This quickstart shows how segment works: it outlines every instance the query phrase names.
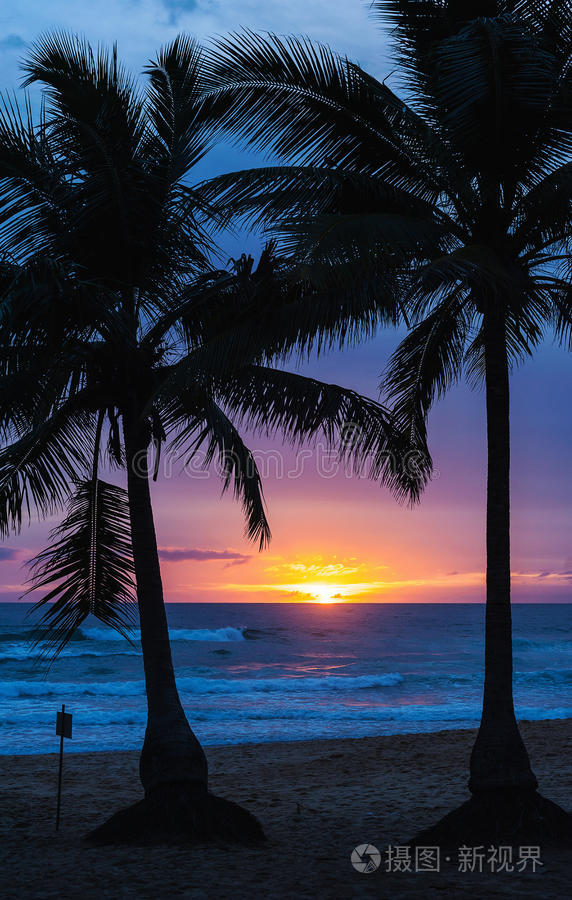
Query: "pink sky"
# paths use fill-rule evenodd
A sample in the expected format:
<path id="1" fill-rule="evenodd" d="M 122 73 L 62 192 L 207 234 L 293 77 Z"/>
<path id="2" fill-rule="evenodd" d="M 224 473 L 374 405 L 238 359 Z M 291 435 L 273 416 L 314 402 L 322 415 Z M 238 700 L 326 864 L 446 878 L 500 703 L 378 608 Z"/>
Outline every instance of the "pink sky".
<path id="1" fill-rule="evenodd" d="M 214 475 L 202 478 L 175 475 L 180 466 L 175 465 L 172 477 L 154 485 L 153 493 L 166 596 L 168 601 L 264 601 L 345 599 L 351 601 L 479 601 L 483 600 L 485 455 L 483 394 L 459 387 L 434 409 L 430 431 L 437 474 L 417 508 L 400 507 L 384 488 L 341 472 L 333 477 L 322 477 L 335 465 L 316 450 L 298 457 L 290 450 L 283 451 L 280 443 L 254 438 L 250 442 L 269 471 L 264 485 L 274 541 L 263 554 L 243 538 L 242 512 L 230 495 L 220 498 L 220 483 Z M 572 392 L 572 366 L 568 355 L 549 346 L 513 376 L 513 567 L 514 600 L 556 602 L 569 600 L 572 569 L 570 538 L 572 518 L 572 492 L 568 469 L 570 431 L 568 399 Z M 375 397 L 378 374 L 397 337 L 388 333 L 372 344 L 311 364 L 314 375 L 357 388 Z M 46 526 L 35 525 L 2 546 L 16 558 L 1 560 L 0 596 L 4 601 L 18 598 L 23 578 L 22 560 L 36 551 L 45 538 Z"/>

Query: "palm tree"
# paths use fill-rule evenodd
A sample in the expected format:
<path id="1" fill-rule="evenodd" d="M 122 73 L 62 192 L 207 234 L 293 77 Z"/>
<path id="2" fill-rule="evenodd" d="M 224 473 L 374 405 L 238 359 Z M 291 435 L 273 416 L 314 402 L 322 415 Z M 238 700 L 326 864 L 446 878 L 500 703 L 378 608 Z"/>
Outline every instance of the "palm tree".
<path id="1" fill-rule="evenodd" d="M 284 246 L 300 258 L 299 270 L 321 297 L 322 325 L 317 312 L 312 331 L 338 343 L 401 317 L 412 329 L 393 356 L 382 383 L 413 446 L 426 446 L 426 418 L 434 400 L 464 373 L 485 383 L 488 445 L 485 682 L 482 718 L 470 765 L 471 800 L 423 838 L 466 842 L 556 832 L 570 827 L 567 815 L 536 792 L 537 784 L 515 718 L 512 689 L 509 509 L 509 375 L 511 367 L 531 353 L 549 328 L 569 347 L 572 334 L 572 296 L 569 259 L 572 235 L 572 119 L 570 112 L 572 40 L 572 7 L 566 2 L 447 2 L 440 0 L 374 0 L 372 7 L 384 25 L 390 25 L 404 86 L 401 96 L 350 61 L 309 40 L 240 33 L 216 42 L 211 54 L 210 112 L 228 133 L 249 146 L 278 155 L 287 164 L 221 176 L 202 188 L 206 199 L 214 193 L 250 221 L 273 228 Z M 296 343 L 296 320 L 292 320 L 290 341 Z"/>
<path id="2" fill-rule="evenodd" d="M 245 258 L 231 272 L 213 270 L 209 261 L 212 228 L 220 224 L 215 208 L 187 184 L 188 174 L 210 146 L 209 130 L 201 113 L 202 51 L 193 40 L 177 39 L 149 67 L 147 89 L 140 93 L 111 54 L 69 35 L 43 37 L 31 51 L 26 62 L 27 82 L 42 84 L 46 112 L 39 126 L 7 102 L 0 118 L 0 245 L 5 253 L 0 267 L 0 534 L 12 534 L 33 511 L 44 517 L 69 506 L 50 546 L 33 560 L 32 588 L 48 590 L 39 602 L 44 652 L 53 658 L 89 614 L 129 635 L 136 590 L 149 717 L 139 766 L 145 799 L 106 822 L 92 836 L 100 842 L 138 839 L 179 832 L 202 839 L 214 836 L 247 840 L 263 836 L 258 820 L 239 807 L 209 794 L 206 757 L 187 720 L 177 691 L 169 640 L 149 483 L 159 472 L 162 446 L 188 461 L 202 452 L 205 467 L 218 460 L 225 488 L 232 486 L 245 511 L 247 536 L 264 548 L 270 538 L 259 471 L 238 430 L 242 425 L 284 435 L 293 442 L 320 436 L 360 464 L 369 457 L 375 477 L 397 489 L 403 479 L 388 456 L 401 445 L 384 407 L 352 392 L 270 366 L 278 350 L 267 322 L 301 303 L 302 288 L 282 278 L 283 263 L 267 248 L 257 269 Z M 127 489 L 100 478 L 102 464 L 126 473 Z M 346 426 L 358 426 L 350 439 Z"/>

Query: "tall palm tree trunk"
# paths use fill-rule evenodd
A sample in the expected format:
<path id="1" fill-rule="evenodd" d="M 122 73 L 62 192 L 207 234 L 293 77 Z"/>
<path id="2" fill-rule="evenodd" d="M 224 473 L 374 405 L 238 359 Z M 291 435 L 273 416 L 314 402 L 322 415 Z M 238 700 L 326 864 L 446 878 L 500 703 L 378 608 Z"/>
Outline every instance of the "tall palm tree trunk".
<path id="1" fill-rule="evenodd" d="M 145 425 L 135 411 L 124 416 L 124 430 L 134 565 L 135 569 L 148 709 L 148 721 L 140 762 L 140 776 L 146 795 L 168 784 L 189 782 L 200 792 L 207 791 L 207 761 L 200 744 L 190 727 L 180 701 L 176 685 L 172 660 L 149 486 L 148 457 L 148 436 Z"/>
<path id="2" fill-rule="evenodd" d="M 512 686 L 512 638 L 510 584 L 510 455 L 509 378 L 504 318 L 494 311 L 486 311 L 484 319 L 486 402 L 488 457 L 486 541 L 486 616 L 485 639 L 485 677 L 482 719 L 472 754 L 469 787 L 473 793 L 506 788 L 536 789 L 537 785 L 517 724 L 514 710 Z"/>
<path id="3" fill-rule="evenodd" d="M 264 832 L 256 817 L 233 802 L 213 795 L 208 790 L 206 757 L 186 718 L 177 690 L 172 661 L 149 486 L 148 455 L 149 433 L 135 405 L 123 418 L 133 555 L 136 579 L 148 709 L 148 719 L 144 743 L 140 759 L 140 776 L 145 792 L 144 799 L 115 814 L 89 835 L 90 842 L 101 845 L 118 843 L 170 841 L 182 839 L 186 842 L 216 839 L 243 842 L 264 841 Z"/>
<path id="4" fill-rule="evenodd" d="M 439 845 L 454 848 L 462 845 L 536 843 L 547 840 L 568 841 L 572 835 L 572 817 L 537 792 L 537 783 L 515 717 L 512 688 L 512 635 L 510 593 L 510 499 L 509 378 L 504 318 L 494 312 L 486 311 L 484 319 L 485 366 L 488 452 L 487 504 L 487 538 L 485 654 L 485 679 L 482 719 L 471 757 L 469 787 L 473 796 L 434 825 L 415 836 L 414 843 L 421 846 Z"/>

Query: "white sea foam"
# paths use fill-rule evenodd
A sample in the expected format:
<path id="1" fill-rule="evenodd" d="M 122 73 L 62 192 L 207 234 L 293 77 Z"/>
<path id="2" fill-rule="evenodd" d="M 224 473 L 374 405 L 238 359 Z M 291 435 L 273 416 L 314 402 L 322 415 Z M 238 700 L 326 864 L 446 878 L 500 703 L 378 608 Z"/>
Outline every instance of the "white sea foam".
<path id="1" fill-rule="evenodd" d="M 180 692 L 184 695 L 282 694 L 286 695 L 293 694 L 365 691 L 373 691 L 405 684 L 407 680 L 399 673 L 383 673 L 376 675 L 355 675 L 294 676 L 247 678 L 232 679 L 199 675 L 178 677 L 177 684 Z M 103 697 L 110 696 L 142 696 L 145 691 L 144 680 L 123 681 L 87 682 L 79 683 L 38 680 L 34 681 L 7 681 L 0 684 L 0 697 L 85 696 Z M 515 673 L 515 683 L 551 683 L 561 685 L 572 684 L 572 669 L 546 669 L 537 671 Z M 461 682 L 460 676 L 447 676 L 446 680 L 458 678 Z"/>
<path id="2" fill-rule="evenodd" d="M 87 649 L 83 644 L 74 642 L 61 650 L 58 658 L 79 658 L 125 656 L 141 656 L 140 651 L 136 649 L 129 649 L 129 645 L 125 644 L 126 650 L 119 646 L 111 650 L 107 649 L 101 650 L 94 648 Z M 41 649 L 40 647 L 34 648 L 31 642 L 22 643 L 4 644 L 0 652 L 0 661 L 23 661 L 32 660 L 37 656 Z"/>
<path id="3" fill-rule="evenodd" d="M 443 729 L 476 727 L 480 718 L 481 708 L 479 703 L 473 702 L 450 704 L 373 706 L 365 709 L 358 705 L 352 707 L 335 703 L 314 708 L 307 706 L 295 707 L 267 702 L 262 706 L 253 705 L 234 709 L 218 707 L 195 709 L 186 702 L 187 714 L 192 725 L 197 727 L 203 739 L 210 743 L 209 737 L 220 743 L 238 743 L 248 740 L 269 740 L 273 739 L 302 740 L 311 735 L 343 734 L 347 727 L 359 727 L 361 733 L 402 733 Z M 118 746 L 130 742 L 130 735 L 136 735 L 135 746 L 142 739 L 147 714 L 143 708 L 131 709 L 117 707 L 77 706 L 73 707 L 75 729 L 74 742 L 89 734 L 92 729 L 104 729 L 108 733 L 121 735 Z M 16 715 L 9 709 L 0 712 L 0 726 L 6 733 L 16 727 L 19 741 L 29 733 L 44 733 L 44 726 L 51 726 L 54 720 L 54 709 L 34 708 Z M 529 706 L 517 708 L 517 718 L 522 721 L 565 719 L 572 717 L 572 707 L 561 706 L 552 708 Z M 15 752 L 6 747 L 0 753 Z M 39 752 L 28 748 L 25 752 Z"/>
<path id="4" fill-rule="evenodd" d="M 246 639 L 246 627 L 239 627 L 228 626 L 215 629 L 170 629 L 169 633 L 171 641 L 197 641 L 226 642 L 241 641 Z M 111 642 L 116 641 L 126 643 L 126 639 L 118 632 L 111 628 L 105 627 L 86 627 L 81 629 L 81 634 L 86 640 Z M 133 640 L 140 640 L 140 630 L 135 630 L 129 634 Z"/>
<path id="5" fill-rule="evenodd" d="M 118 632 L 111 628 L 95 626 L 91 628 L 86 627 L 78 629 L 72 640 L 58 655 L 62 658 L 73 658 L 140 655 L 140 651 L 133 645 L 140 640 L 140 630 L 134 630 L 131 634 L 132 645 Z M 229 626 L 216 629 L 171 629 L 170 634 L 171 641 L 237 642 L 246 640 L 246 627 L 235 627 Z M 32 647 L 32 641 L 4 641 L 0 639 L 0 661 L 22 661 L 34 658 L 38 651 Z M 102 643 L 111 643 L 114 649 L 98 649 L 94 646 L 86 646 L 87 641 L 91 644 Z"/>
<path id="6" fill-rule="evenodd" d="M 244 678 L 240 679 L 212 678 L 201 676 L 182 677 L 177 679 L 178 690 L 183 694 L 236 694 L 261 693 L 300 693 L 326 691 L 341 691 L 371 689 L 396 686 L 404 680 L 400 673 L 388 673 L 379 675 L 261 678 L 254 679 Z M 131 681 L 115 681 L 80 683 L 39 681 L 15 681 L 0 683 L 0 696 L 7 697 L 80 696 L 138 696 L 144 694 L 145 685 L 143 680 Z"/>

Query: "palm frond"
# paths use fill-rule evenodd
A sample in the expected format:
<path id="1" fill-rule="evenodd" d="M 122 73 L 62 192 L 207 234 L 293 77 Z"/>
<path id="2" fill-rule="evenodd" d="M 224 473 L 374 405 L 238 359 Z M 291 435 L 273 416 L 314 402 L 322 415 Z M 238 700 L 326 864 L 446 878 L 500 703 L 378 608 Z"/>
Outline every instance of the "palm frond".
<path id="1" fill-rule="evenodd" d="M 373 16 L 385 27 L 389 28 L 393 41 L 395 55 L 410 87 L 416 93 L 416 101 L 426 114 L 434 110 L 434 97 L 432 89 L 434 66 L 432 55 L 434 48 L 447 39 L 455 36 L 467 23 L 477 19 L 495 17 L 505 12 L 507 4 L 493 0 L 372 0 L 370 8 Z"/>
<path id="2" fill-rule="evenodd" d="M 134 573 L 128 500 L 126 490 L 97 479 L 77 483 L 64 520 L 51 534 L 52 543 L 29 562 L 32 572 L 29 589 L 24 596 L 43 588 L 50 589 L 33 607 L 30 613 L 44 612 L 37 627 L 35 646 L 41 645 L 43 657 L 53 661 L 89 614 L 128 637 L 133 626 L 134 604 Z"/>
<path id="3" fill-rule="evenodd" d="M 227 222 L 239 221 L 243 224 L 254 227 L 278 226 L 284 219 L 289 220 L 301 216 L 306 219 L 321 214 L 362 214 L 386 213 L 435 218 L 447 223 L 453 231 L 460 229 L 435 203 L 433 197 L 423 197 L 385 178 L 383 173 L 376 175 L 346 169 L 312 165 L 300 166 L 291 165 L 253 169 L 216 176 L 197 186 L 196 192 L 224 215 Z"/>
<path id="4" fill-rule="evenodd" d="M 359 473 L 366 472 L 369 477 L 390 488 L 398 499 L 416 501 L 430 475 L 431 463 L 428 454 L 421 460 L 420 447 L 409 440 L 409 435 L 400 432 L 391 413 L 380 404 L 351 390 L 288 371 L 261 366 L 250 366 L 243 369 L 218 388 L 217 392 L 225 408 L 248 427 L 269 436 L 281 435 L 295 446 L 323 438 L 329 451 L 337 451 L 350 468 Z M 417 452 L 416 469 L 410 463 Z"/>
<path id="5" fill-rule="evenodd" d="M 418 267 L 409 283 L 405 300 L 406 308 L 417 319 L 457 288 L 463 289 L 466 295 L 470 293 L 477 302 L 482 304 L 484 298 L 488 296 L 501 303 L 520 302 L 521 294 L 527 285 L 526 271 L 520 267 L 508 264 L 493 247 L 475 243 L 455 248 L 445 255 L 436 257 L 426 264 Z"/>
<path id="6" fill-rule="evenodd" d="M 179 393 L 167 403 L 163 423 L 166 430 L 175 434 L 170 437 L 171 446 L 183 456 L 187 464 L 202 452 L 202 466 L 206 469 L 216 460 L 218 473 L 223 480 L 223 493 L 232 485 L 235 498 L 241 501 L 246 520 L 245 533 L 248 539 L 258 542 L 261 550 L 268 545 L 271 535 L 266 513 L 261 479 L 254 456 L 242 440 L 237 428 L 223 410 L 211 397 L 200 391 L 188 391 Z"/>
<path id="7" fill-rule="evenodd" d="M 167 155 L 170 181 L 177 182 L 205 155 L 210 145 L 209 129 L 201 117 L 201 99 L 203 91 L 203 51 L 197 41 L 187 35 L 179 35 L 174 41 L 161 49 L 155 60 L 148 65 L 146 72 L 150 77 L 147 92 L 147 108 L 150 119 Z"/>
<path id="8" fill-rule="evenodd" d="M 251 31 L 244 31 L 216 41 L 207 61 L 205 104 L 210 102 L 212 118 L 224 133 L 240 137 L 249 145 L 278 155 L 297 164 L 343 166 L 346 170 L 375 173 L 383 170 L 386 180 L 403 181 L 423 193 L 433 181 L 430 170 L 423 170 L 413 160 L 399 125 L 405 118 L 413 131 L 417 121 L 403 100 L 395 96 L 391 90 L 365 73 L 355 64 L 324 46 L 303 38 L 259 35 Z"/>
<path id="9" fill-rule="evenodd" d="M 116 45 L 110 53 L 103 45 L 94 50 L 86 39 L 67 31 L 54 31 L 44 34 L 33 43 L 26 53 L 22 66 L 25 73 L 24 86 L 40 83 L 49 104 L 48 115 L 58 124 L 61 135 L 69 137 L 68 150 L 80 148 L 84 164 L 88 164 L 94 152 L 100 157 L 96 165 L 100 166 L 103 144 L 115 160 L 131 158 L 144 134 L 143 104 L 134 80 L 118 60 Z"/>
<path id="10" fill-rule="evenodd" d="M 572 161 L 568 161 L 546 176 L 524 194 L 515 206 L 514 213 L 514 240 L 526 253 L 526 257 L 532 260 L 548 247 L 562 240 L 568 239 L 571 234 L 572 188 Z"/>
<path id="11" fill-rule="evenodd" d="M 563 9 L 563 3 L 493 2 L 486 0 L 445 2 L 441 0 L 377 0 L 373 3 L 374 13 L 392 29 L 397 57 L 416 106 L 426 120 L 442 137 L 469 172 L 476 176 L 489 195 L 500 177 L 508 198 L 521 178 L 530 185 L 547 173 L 556 159 L 563 163 L 570 152 L 570 120 L 565 113 L 567 92 L 563 48 L 571 46 L 569 38 L 559 41 L 555 36 L 555 25 Z M 561 23 L 564 35 L 567 30 L 565 20 L 571 18 L 568 10 Z"/>
<path id="12" fill-rule="evenodd" d="M 20 530 L 24 514 L 31 518 L 33 509 L 42 517 L 53 513 L 65 503 L 69 492 L 69 483 L 79 478 L 90 469 L 93 444 L 94 420 L 92 415 L 77 409 L 71 400 L 43 422 L 0 450 L 0 535 L 4 536 Z"/>
<path id="13" fill-rule="evenodd" d="M 50 252 L 54 245 L 53 230 L 68 218 L 67 206 L 70 196 L 70 188 L 65 179 L 65 167 L 48 140 L 42 122 L 38 128 L 33 120 L 30 100 L 26 96 L 23 105 L 9 95 L 4 95 L 0 100 L 0 238 L 4 252 L 9 248 L 12 259 L 28 259 L 35 253 Z"/>
<path id="14" fill-rule="evenodd" d="M 187 339 L 187 353 L 177 364 L 164 371 L 172 386 L 184 389 L 197 382 L 221 379 L 250 363 L 284 360 L 293 353 L 303 356 L 335 347 L 354 345 L 360 338 L 373 336 L 379 324 L 395 324 L 402 314 L 400 279 L 406 260 L 392 248 L 390 252 L 367 250 L 367 230 L 361 221 L 349 223 L 344 233 L 343 223 L 336 220 L 335 239 L 329 239 L 328 252 L 321 246 L 315 257 L 308 260 L 299 254 L 278 256 L 275 243 L 269 242 L 256 265 L 251 257 L 242 256 L 230 272 L 214 272 L 190 285 L 178 306 L 165 315 L 144 337 L 145 344 L 156 342 L 177 319 L 183 325 Z M 429 223 L 419 225 L 416 234 L 411 234 L 403 220 L 389 218 L 386 230 L 398 231 L 404 241 L 416 241 L 418 246 L 439 234 L 439 227 Z M 365 243 L 364 253 L 355 238 L 360 234 Z"/>
<path id="15" fill-rule="evenodd" d="M 552 315 L 545 313 L 543 308 L 543 321 L 554 326 L 556 339 L 568 349 L 572 349 L 572 286 L 569 279 L 561 279 L 553 273 L 545 277 L 537 280 L 538 288 L 541 289 L 546 298 L 546 304 L 550 306 Z"/>
<path id="16" fill-rule="evenodd" d="M 381 381 L 381 389 L 392 403 L 392 410 L 398 427 L 407 435 L 414 446 L 426 447 L 426 418 L 435 399 L 443 395 L 453 382 L 461 376 L 464 359 L 465 347 L 471 325 L 471 318 L 466 309 L 461 292 L 454 290 L 406 336 L 392 355 Z"/>
<path id="17" fill-rule="evenodd" d="M 545 117 L 558 83 L 557 61 L 519 21 L 479 18 L 466 25 L 456 34 L 442 41 L 432 51 L 434 70 L 434 91 L 442 111 L 442 122 L 448 136 L 468 163 L 470 170 L 488 178 L 492 175 L 502 177 L 510 170 L 528 171 L 529 178 L 542 169 L 548 143 L 553 158 L 558 141 L 557 134 L 552 135 Z"/>
<path id="18" fill-rule="evenodd" d="M 363 258 L 369 253 L 386 256 L 389 266 L 395 267 L 395 260 L 404 266 L 412 260 L 429 260 L 448 245 L 440 243 L 447 234 L 443 226 L 428 216 L 418 218 L 397 213 L 358 213 L 351 215 L 317 215 L 310 219 L 292 220 L 281 223 L 276 236 L 280 240 L 279 247 L 284 253 L 301 258 L 304 263 L 333 254 L 345 253 L 358 254 Z"/>
<path id="19" fill-rule="evenodd" d="M 551 325 L 555 328 L 557 338 L 565 342 L 572 320 L 570 313 L 570 292 L 562 289 L 556 278 L 544 279 L 537 277 L 526 284 L 518 296 L 504 307 L 504 326 L 506 351 L 509 368 L 514 368 L 531 356 Z M 466 377 L 471 387 L 475 388 L 485 383 L 486 371 L 485 349 L 483 325 L 482 321 L 466 349 L 464 362 Z M 469 302 L 468 306 L 475 306 Z"/>

